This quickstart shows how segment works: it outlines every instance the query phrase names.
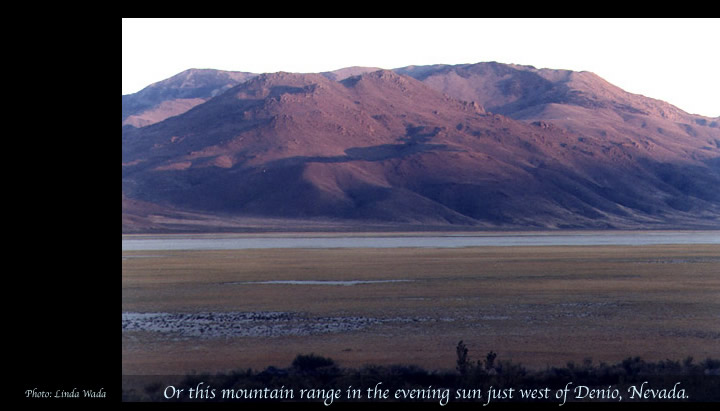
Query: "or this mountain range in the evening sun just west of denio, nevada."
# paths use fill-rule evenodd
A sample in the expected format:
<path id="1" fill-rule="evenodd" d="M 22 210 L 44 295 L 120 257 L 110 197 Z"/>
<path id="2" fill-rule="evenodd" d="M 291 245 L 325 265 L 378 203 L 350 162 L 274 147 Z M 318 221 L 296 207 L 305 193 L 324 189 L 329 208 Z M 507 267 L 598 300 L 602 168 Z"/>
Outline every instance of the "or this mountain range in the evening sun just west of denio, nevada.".
<path id="1" fill-rule="evenodd" d="M 539 229 L 572 228 L 605 229 L 720 228 L 720 119 L 689 114 L 666 102 L 626 92 L 592 73 L 493 63 L 455 65 L 410 66 L 392 70 L 356 66 L 331 72 L 303 74 L 281 72 L 264 74 L 191 69 L 122 98 L 122 200 L 124 233 L 148 232 L 245 230 L 254 227 L 350 227 L 446 229 Z"/>

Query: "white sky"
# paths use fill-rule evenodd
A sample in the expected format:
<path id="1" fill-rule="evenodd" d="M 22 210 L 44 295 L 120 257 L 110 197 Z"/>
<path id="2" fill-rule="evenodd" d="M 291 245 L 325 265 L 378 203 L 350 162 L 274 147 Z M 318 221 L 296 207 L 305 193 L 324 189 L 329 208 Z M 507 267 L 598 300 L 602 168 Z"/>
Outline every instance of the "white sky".
<path id="1" fill-rule="evenodd" d="M 303 73 L 329 71 L 350 66 L 370 66 L 390 69 L 412 65 L 476 63 L 490 61 L 528 65 L 544 68 L 590 71 L 627 91 L 666 101 L 688 112 L 713 117 L 720 115 L 720 19 L 380 19 L 122 19 L 122 94 L 129 94 L 190 68 L 204 68 L 261 73 L 282 71 Z"/>

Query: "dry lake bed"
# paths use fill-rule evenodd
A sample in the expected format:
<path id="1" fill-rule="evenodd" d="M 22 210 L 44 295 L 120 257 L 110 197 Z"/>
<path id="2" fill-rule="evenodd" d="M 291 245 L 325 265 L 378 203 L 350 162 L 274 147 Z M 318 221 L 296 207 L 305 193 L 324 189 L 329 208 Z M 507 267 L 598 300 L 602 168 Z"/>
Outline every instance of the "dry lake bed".
<path id="1" fill-rule="evenodd" d="M 616 362 L 634 355 L 649 360 L 720 357 L 720 232 L 635 232 L 425 235 L 411 234 L 356 235 L 344 234 L 309 235 L 123 236 L 122 267 L 122 375 L 175 375 L 288 366 L 298 354 L 313 353 L 331 358 L 344 368 L 366 365 L 411 364 L 429 369 L 452 370 L 455 366 L 455 347 L 462 339 L 475 359 L 492 350 L 502 359 L 520 363 L 531 369 L 565 365 L 569 361 Z"/>

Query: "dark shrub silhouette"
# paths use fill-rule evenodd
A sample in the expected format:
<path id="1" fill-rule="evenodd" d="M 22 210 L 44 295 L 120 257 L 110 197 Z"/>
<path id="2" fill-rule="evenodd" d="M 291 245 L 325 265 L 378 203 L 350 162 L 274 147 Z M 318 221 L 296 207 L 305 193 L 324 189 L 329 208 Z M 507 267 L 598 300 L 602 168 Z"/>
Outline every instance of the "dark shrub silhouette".
<path id="1" fill-rule="evenodd" d="M 542 388 L 561 389 L 572 381 L 574 387 L 581 385 L 603 389 L 613 385 L 625 393 L 630 385 L 638 386 L 646 382 L 652 386 L 670 389 L 676 386 L 685 390 L 689 398 L 674 400 L 688 402 L 720 402 L 720 360 L 709 358 L 699 363 L 688 357 L 682 361 L 667 360 L 656 362 L 648 362 L 639 357 L 629 357 L 617 364 L 593 363 L 591 359 L 586 359 L 580 365 L 569 361 L 565 367 L 549 367 L 543 370 L 528 370 L 520 364 L 498 359 L 498 354 L 493 351 L 488 352 L 483 361 L 471 361 L 469 350 L 461 340 L 456 347 L 457 360 L 455 370 L 429 371 L 414 365 L 399 365 L 381 366 L 369 364 L 358 369 L 340 368 L 333 359 L 313 354 L 302 354 L 297 356 L 288 368 L 269 367 L 263 371 L 243 370 L 214 375 L 204 374 L 179 377 L 178 387 L 193 387 L 202 382 L 205 387 L 214 387 L 218 389 L 292 389 L 313 388 L 344 389 L 351 386 L 356 389 L 366 390 L 382 382 L 382 388 L 388 390 L 440 387 L 453 390 L 470 388 L 486 392 L 490 388 Z M 122 396 L 123 401 L 167 401 L 163 396 L 163 391 L 168 381 L 166 377 L 162 383 L 152 380 L 152 376 L 144 376 L 133 385 L 123 387 Z M 340 401 L 364 401 L 365 397 L 350 399 L 344 398 Z M 555 398 L 534 401 L 556 402 Z M 400 400 L 388 397 L 387 402 Z M 223 400 L 219 395 L 214 401 Z M 479 400 L 467 399 L 454 402 Z"/>

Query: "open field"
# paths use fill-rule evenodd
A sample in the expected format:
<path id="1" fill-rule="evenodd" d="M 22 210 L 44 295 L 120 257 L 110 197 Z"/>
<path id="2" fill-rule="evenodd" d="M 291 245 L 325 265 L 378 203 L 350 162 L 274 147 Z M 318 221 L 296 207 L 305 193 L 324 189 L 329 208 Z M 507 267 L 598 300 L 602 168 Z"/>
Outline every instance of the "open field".
<path id="1" fill-rule="evenodd" d="M 720 357 L 720 245 L 654 245 L 650 246 L 582 246 L 354 249 L 280 249 L 204 251 L 122 251 L 122 371 L 124 375 L 177 375 L 195 372 L 223 372 L 239 369 L 288 366 L 298 354 L 313 353 L 333 358 L 343 368 L 368 364 L 414 364 L 430 369 L 454 369 L 457 343 L 462 339 L 476 360 L 492 349 L 501 359 L 539 368 L 592 358 L 595 362 L 616 362 L 633 355 L 649 360 Z"/>

